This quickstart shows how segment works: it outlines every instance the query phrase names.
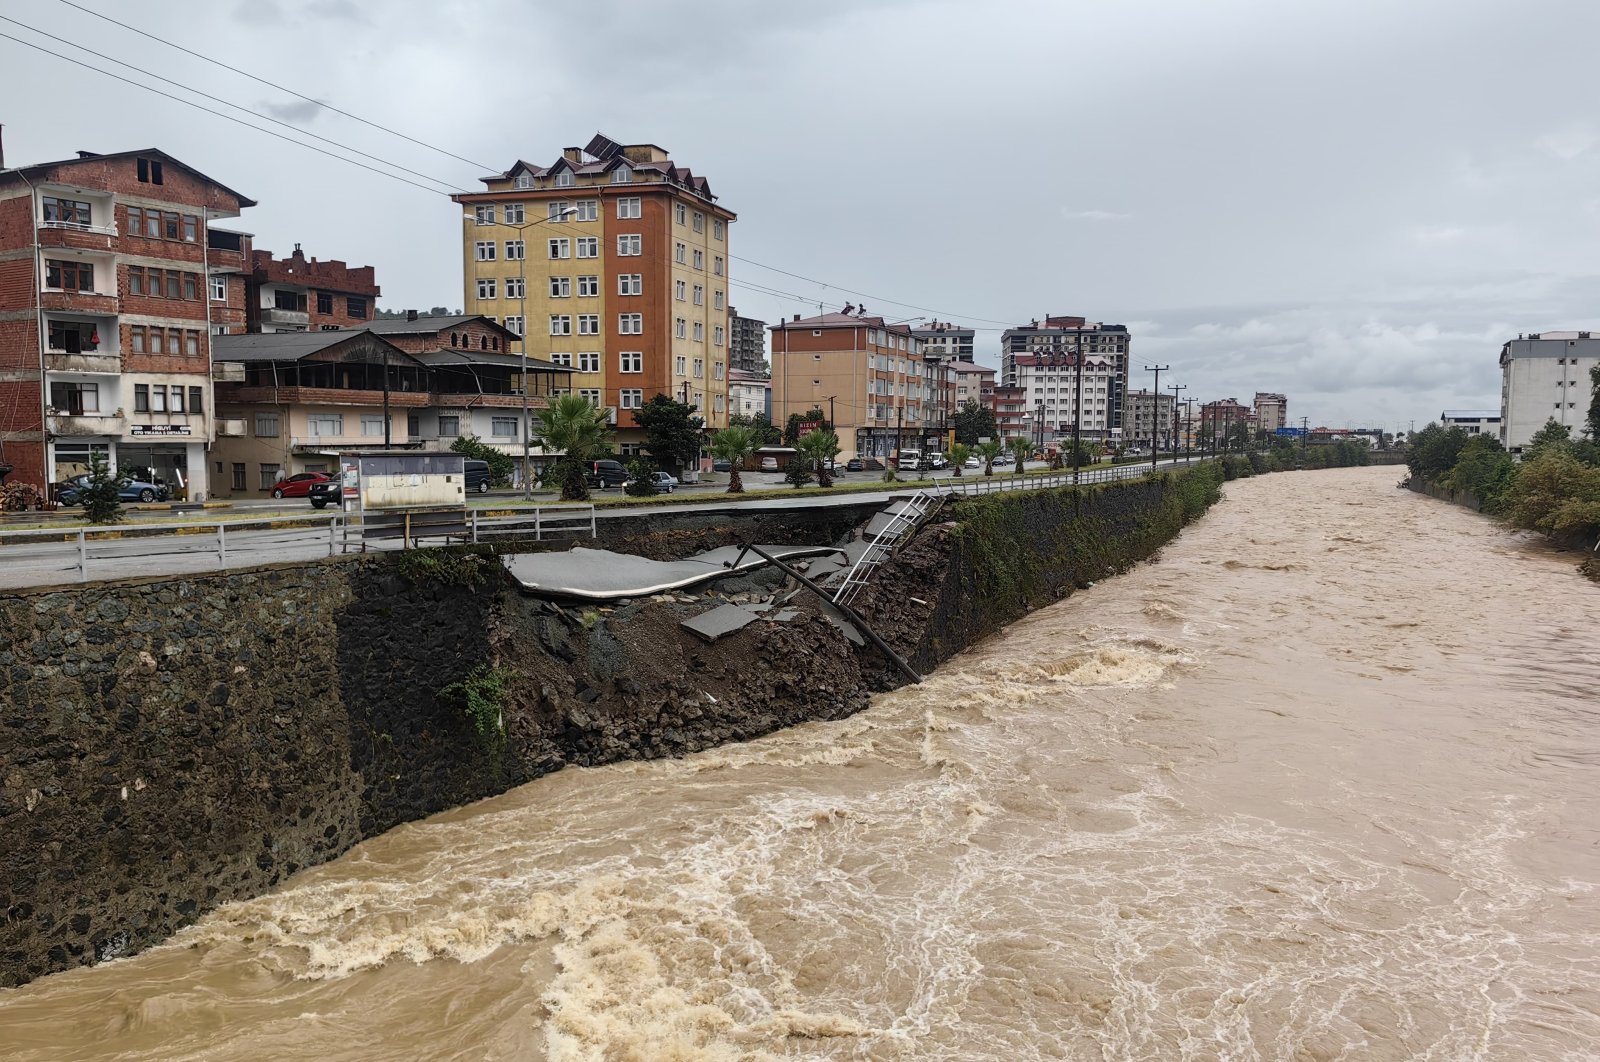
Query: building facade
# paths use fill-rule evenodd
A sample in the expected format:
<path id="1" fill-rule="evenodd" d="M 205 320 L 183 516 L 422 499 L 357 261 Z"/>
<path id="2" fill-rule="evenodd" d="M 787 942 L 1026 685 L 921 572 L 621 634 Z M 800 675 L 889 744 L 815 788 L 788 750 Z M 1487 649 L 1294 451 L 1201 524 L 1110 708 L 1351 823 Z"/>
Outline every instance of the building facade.
<path id="1" fill-rule="evenodd" d="M 615 412 L 618 440 L 630 446 L 644 438 L 627 413 L 659 393 L 695 404 L 709 430 L 726 426 L 728 413 L 730 228 L 737 215 L 718 204 L 705 179 L 674 163 L 663 148 L 650 144 L 621 145 L 597 134 L 585 148 L 568 147 L 547 167 L 519 161 L 504 173 L 482 178 L 486 191 L 452 196 L 461 208 L 465 312 L 492 317 L 525 340 L 529 356 L 571 368 L 576 392 Z"/>
<path id="2" fill-rule="evenodd" d="M 970 399 L 978 401 L 980 405 L 993 410 L 996 369 L 967 362 L 958 361 L 950 366 L 954 374 L 954 408 L 958 410 Z"/>
<path id="3" fill-rule="evenodd" d="M 1258 392 L 1254 394 L 1255 424 L 1256 429 L 1270 434 L 1287 425 L 1287 397 L 1281 394 Z"/>
<path id="4" fill-rule="evenodd" d="M 1522 335 L 1503 344 L 1500 356 L 1502 382 L 1500 438 L 1512 453 L 1519 453 L 1550 419 L 1570 428 L 1574 438 L 1584 431 L 1593 386 L 1589 373 L 1600 361 L 1600 341 L 1587 331 L 1555 331 Z"/>
<path id="5" fill-rule="evenodd" d="M 214 436 L 211 341 L 220 319 L 243 318 L 242 283 L 236 280 L 247 268 L 238 234 L 227 234 L 218 247 L 209 222 L 237 216 L 255 202 L 157 149 L 100 155 L 81 151 L 78 158 L 0 171 L 0 464 L 13 465 L 12 479 L 44 485 L 87 471 L 92 453 L 102 455 L 114 469 L 143 468 L 172 487 L 175 497 L 200 499 L 210 492 L 205 451 Z"/>
<path id="6" fill-rule="evenodd" d="M 933 320 L 919 328 L 913 329 L 913 334 L 923 342 L 925 356 L 945 360 L 954 360 L 970 363 L 974 360 L 975 330 L 950 323 Z"/>
<path id="7" fill-rule="evenodd" d="M 1000 378 L 1004 384 L 1017 383 L 1017 357 L 1030 354 L 1051 353 L 1079 353 L 1104 359 L 1111 365 L 1113 377 L 1108 386 L 1107 402 L 1107 440 L 1119 439 L 1122 435 L 1124 396 L 1128 388 L 1131 338 L 1126 325 L 1091 322 L 1080 316 L 1050 315 L 1041 322 L 1037 320 L 1005 330 L 1001 337 L 1002 359 Z"/>
<path id="8" fill-rule="evenodd" d="M 940 396 L 930 390 L 920 342 L 906 325 L 887 325 L 882 318 L 833 313 L 802 319 L 799 315 L 771 327 L 773 421 L 782 426 L 791 413 L 803 414 L 814 407 L 828 410 L 845 459 L 856 456 L 886 458 L 899 449 L 941 449 L 946 425 L 940 414 Z"/>
<path id="9" fill-rule="evenodd" d="M 247 332 L 315 331 L 362 327 L 376 316 L 376 300 L 381 293 L 371 266 L 351 267 L 341 260 L 320 261 L 305 256 L 298 243 L 290 256 L 280 260 L 267 251 L 251 250 L 249 272 L 246 277 Z"/>
<path id="10" fill-rule="evenodd" d="M 1498 440 L 1501 436 L 1501 416 L 1499 410 L 1444 410 L 1440 415 L 1440 421 L 1443 428 L 1459 427 L 1471 435 L 1483 434 L 1492 436 Z"/>
<path id="11" fill-rule="evenodd" d="M 772 411 L 771 381 L 765 374 L 737 369 L 730 369 L 729 390 L 730 416 L 738 415 L 746 418 L 765 413 L 770 419 Z"/>
<path id="12" fill-rule="evenodd" d="M 1175 395 L 1168 393 L 1155 393 L 1148 390 L 1134 390 L 1127 393 L 1125 404 L 1123 443 L 1160 449 L 1171 449 L 1175 444 L 1177 427 L 1175 413 L 1177 403 Z"/>
<path id="13" fill-rule="evenodd" d="M 1235 424 L 1246 424 L 1254 428 L 1254 417 L 1250 407 L 1240 404 L 1234 397 L 1205 403 L 1201 407 L 1199 418 L 1200 440 L 1208 446 L 1213 438 L 1226 438 Z"/>
<path id="14" fill-rule="evenodd" d="M 1111 441 L 1117 369 L 1109 358 L 1068 353 L 1014 354 L 1012 362 L 1017 387 L 1023 392 L 1028 420 L 1026 434 L 1041 446 L 1054 446 L 1059 439 L 1076 435 L 1084 441 L 1104 442 Z"/>
<path id="15" fill-rule="evenodd" d="M 729 369 L 749 374 L 765 375 L 769 370 L 766 351 L 766 322 L 756 319 L 738 315 L 735 308 L 730 305 L 728 312 L 728 323 L 730 343 Z"/>
<path id="16" fill-rule="evenodd" d="M 1032 414 L 1026 389 L 1022 386 L 997 384 L 993 393 L 993 410 L 996 422 L 998 438 L 994 440 L 1003 444 L 1013 437 L 1030 437 L 1032 426 Z"/>

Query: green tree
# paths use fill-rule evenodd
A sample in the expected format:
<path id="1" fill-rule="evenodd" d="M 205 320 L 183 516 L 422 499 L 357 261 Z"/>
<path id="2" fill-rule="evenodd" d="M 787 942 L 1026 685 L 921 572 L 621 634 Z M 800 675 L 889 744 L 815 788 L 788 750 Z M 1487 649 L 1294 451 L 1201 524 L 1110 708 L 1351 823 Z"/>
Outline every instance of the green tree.
<path id="1" fill-rule="evenodd" d="M 765 411 L 753 414 L 733 414 L 729 419 L 729 426 L 749 427 L 755 434 L 757 439 L 757 446 L 770 446 L 781 445 L 783 438 L 783 430 L 774 425 Z"/>
<path id="2" fill-rule="evenodd" d="M 714 457 L 729 463 L 729 481 L 727 493 L 744 493 L 741 475 L 742 463 L 757 449 L 758 443 L 754 430 L 745 425 L 731 425 L 714 433 L 711 439 L 711 449 Z"/>
<path id="3" fill-rule="evenodd" d="M 978 445 L 980 438 L 998 439 L 999 433 L 994 412 L 974 398 L 969 398 L 953 416 L 956 441 L 971 446 Z"/>
<path id="4" fill-rule="evenodd" d="M 680 470 L 689 466 L 698 457 L 701 440 L 701 419 L 692 406 L 675 400 L 659 392 L 642 407 L 633 411 L 634 422 L 645 431 L 645 448 L 658 464 Z"/>
<path id="5" fill-rule="evenodd" d="M 803 414 L 791 413 L 788 418 L 783 433 L 783 444 L 792 447 L 796 446 L 801 434 L 801 425 L 806 422 L 820 422 L 823 431 L 831 431 L 833 426 L 827 419 L 824 411 L 818 407 L 812 407 Z"/>
<path id="6" fill-rule="evenodd" d="M 996 440 L 992 439 L 988 442 L 977 444 L 974 451 L 984 463 L 984 476 L 993 476 L 993 464 L 1004 453 L 1004 447 Z"/>
<path id="7" fill-rule="evenodd" d="M 655 495 L 657 491 L 651 478 L 655 470 L 645 459 L 636 457 L 624 465 L 629 478 L 624 485 L 625 494 L 636 497 L 646 497 Z"/>
<path id="8" fill-rule="evenodd" d="M 1586 426 L 1591 441 L 1600 443 L 1600 362 L 1590 368 L 1591 386 L 1591 402 L 1587 411 Z"/>
<path id="9" fill-rule="evenodd" d="M 1440 481 L 1440 485 L 1450 490 L 1467 492 L 1477 498 L 1485 512 L 1498 513 L 1503 509 L 1504 495 L 1515 473 L 1515 463 L 1495 436 L 1479 434 L 1471 437 L 1463 447 L 1456 464 Z"/>
<path id="10" fill-rule="evenodd" d="M 90 453 L 90 466 L 87 485 L 81 493 L 80 499 L 86 521 L 96 524 L 115 524 L 122 518 L 123 512 L 120 503 L 118 479 L 111 472 L 105 457 L 98 450 Z"/>
<path id="11" fill-rule="evenodd" d="M 966 460 L 971 456 L 972 450 L 967 444 L 957 442 L 951 446 L 948 457 L 953 471 L 953 475 L 958 476 L 962 475 Z"/>
<path id="12" fill-rule="evenodd" d="M 491 481 L 497 486 L 507 485 L 516 466 L 516 461 L 511 456 L 488 444 L 482 442 L 480 438 L 474 435 L 465 435 L 457 438 L 451 445 L 450 449 L 471 459 L 482 460 L 487 463 Z"/>
<path id="13" fill-rule="evenodd" d="M 1434 482 L 1448 473 L 1454 466 L 1469 437 L 1463 429 L 1457 426 L 1446 429 L 1435 423 L 1430 424 L 1411 435 L 1407 450 L 1407 465 L 1411 472 L 1427 482 Z"/>
<path id="14" fill-rule="evenodd" d="M 1558 541 L 1578 540 L 1600 532 L 1600 469 L 1584 465 L 1562 447 L 1548 446 L 1523 459 L 1504 494 L 1504 515 L 1515 526 L 1539 531 Z"/>
<path id="15" fill-rule="evenodd" d="M 1571 441 L 1571 430 L 1569 426 L 1559 423 L 1551 416 L 1540 430 L 1533 435 L 1526 450 L 1527 456 L 1536 453 L 1542 449 L 1554 446 L 1565 449 Z"/>
<path id="16" fill-rule="evenodd" d="M 1029 439 L 1019 436 L 1015 436 L 1007 440 L 1006 447 L 1010 452 L 1015 462 L 1015 474 L 1022 475 L 1025 469 L 1025 463 L 1032 451 L 1032 444 Z"/>
<path id="17" fill-rule="evenodd" d="M 833 431 L 813 431 L 798 439 L 797 448 L 806 461 L 814 466 L 819 487 L 827 488 L 833 485 L 833 477 L 830 466 L 840 451 L 838 436 Z"/>
<path id="18" fill-rule="evenodd" d="M 581 396 L 568 394 L 555 397 L 547 408 L 537 410 L 539 421 L 533 432 L 545 449 L 562 455 L 557 464 L 557 478 L 561 485 L 561 499 L 569 501 L 589 500 L 589 492 L 585 476 L 587 463 L 601 454 L 609 452 L 612 431 L 608 423 L 611 413 L 609 409 L 597 407 Z"/>
<path id="19" fill-rule="evenodd" d="M 785 465 L 784 479 L 797 489 L 812 481 L 811 461 L 802 453 L 791 456 Z"/>

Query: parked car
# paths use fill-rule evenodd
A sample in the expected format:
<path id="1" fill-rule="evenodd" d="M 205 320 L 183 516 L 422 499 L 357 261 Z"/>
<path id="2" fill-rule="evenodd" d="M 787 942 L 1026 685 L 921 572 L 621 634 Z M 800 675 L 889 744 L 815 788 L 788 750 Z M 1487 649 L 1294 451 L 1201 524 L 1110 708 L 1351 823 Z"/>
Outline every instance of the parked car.
<path id="1" fill-rule="evenodd" d="M 323 472 L 305 472 L 292 475 L 276 483 L 271 490 L 271 496 L 275 499 L 306 497 L 312 485 L 316 482 L 330 478 L 328 474 Z"/>
<path id="2" fill-rule="evenodd" d="M 149 482 L 124 477 L 117 482 L 119 500 L 126 501 L 153 502 L 168 499 L 171 494 L 166 484 Z M 83 492 L 89 485 L 88 474 L 82 474 L 57 485 L 56 493 L 58 504 L 67 505 L 80 505 Z"/>
<path id="3" fill-rule="evenodd" d="M 656 493 L 672 493 L 680 482 L 675 477 L 668 473 L 661 471 L 651 472 L 648 477 L 649 481 Z"/>
<path id="4" fill-rule="evenodd" d="M 964 463 L 964 467 L 969 468 L 978 468 L 982 467 L 982 463 L 981 459 L 975 456 L 969 456 Z"/>
<path id="5" fill-rule="evenodd" d="M 858 472 L 866 470 L 863 460 L 859 456 L 848 460 L 845 467 L 848 472 Z"/>
<path id="6" fill-rule="evenodd" d="M 731 472 L 731 462 L 724 459 L 714 459 L 712 465 L 712 472 Z"/>
<path id="7" fill-rule="evenodd" d="M 591 462 L 585 474 L 585 478 L 589 486 L 602 488 L 621 487 L 628 481 L 628 475 L 622 464 L 615 460 L 606 459 Z"/>
<path id="8" fill-rule="evenodd" d="M 342 504 L 342 482 L 339 478 L 326 477 L 311 484 L 306 495 L 315 509 L 322 509 L 331 504 Z"/>
<path id="9" fill-rule="evenodd" d="M 464 462 L 465 487 L 468 492 L 488 493 L 491 485 L 491 475 L 488 463 L 484 460 L 474 459 L 468 459 Z"/>
<path id="10" fill-rule="evenodd" d="M 778 459 L 774 456 L 769 455 L 761 458 L 760 465 L 760 470 L 764 472 L 774 472 L 779 470 Z"/>
<path id="11" fill-rule="evenodd" d="M 933 453 L 928 455 L 928 462 L 931 469 L 937 470 L 946 469 L 949 465 L 948 459 L 943 453 Z"/>

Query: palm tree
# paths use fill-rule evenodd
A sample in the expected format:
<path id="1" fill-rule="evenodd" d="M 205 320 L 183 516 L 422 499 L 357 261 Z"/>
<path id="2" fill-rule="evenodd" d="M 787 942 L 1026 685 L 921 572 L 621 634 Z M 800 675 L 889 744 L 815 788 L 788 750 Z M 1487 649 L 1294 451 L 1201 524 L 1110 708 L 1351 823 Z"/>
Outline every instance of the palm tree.
<path id="1" fill-rule="evenodd" d="M 744 493 L 740 472 L 742 463 L 758 446 L 758 434 L 748 426 L 736 425 L 714 432 L 709 443 L 714 457 L 728 462 L 730 471 L 727 493 Z"/>
<path id="2" fill-rule="evenodd" d="M 1001 443 L 991 440 L 977 445 L 975 452 L 984 461 L 984 476 L 993 476 L 993 464 L 1005 451 Z"/>
<path id="3" fill-rule="evenodd" d="M 829 465 L 840 451 L 838 436 L 832 431 L 815 430 L 800 438 L 797 443 L 797 448 L 808 461 L 814 462 L 819 487 L 824 488 L 830 487 L 834 481 Z"/>
<path id="4" fill-rule="evenodd" d="M 967 444 L 955 443 L 950 447 L 949 458 L 953 470 L 952 475 L 960 477 L 963 473 L 963 468 L 966 461 L 971 455 L 971 449 Z"/>
<path id="5" fill-rule="evenodd" d="M 566 394 L 554 398 L 547 408 L 537 410 L 539 421 L 531 430 L 546 451 L 555 451 L 564 455 L 560 461 L 561 499 L 565 501 L 582 501 L 590 498 L 584 467 L 597 453 L 608 452 L 612 432 L 609 424 L 611 410 L 597 407 L 582 396 Z"/>
<path id="6" fill-rule="evenodd" d="M 1015 473 L 1019 475 L 1023 474 L 1026 460 L 1032 451 L 1032 445 L 1030 440 L 1024 437 L 1016 436 L 1008 440 L 1006 446 L 1013 456 L 1015 461 Z"/>

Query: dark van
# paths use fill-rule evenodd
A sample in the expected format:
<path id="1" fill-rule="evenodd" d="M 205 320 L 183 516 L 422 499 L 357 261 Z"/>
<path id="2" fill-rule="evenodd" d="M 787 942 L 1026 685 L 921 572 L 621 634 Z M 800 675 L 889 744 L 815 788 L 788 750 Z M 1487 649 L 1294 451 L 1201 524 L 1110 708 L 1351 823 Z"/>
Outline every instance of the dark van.
<path id="1" fill-rule="evenodd" d="M 623 466 L 617 460 L 599 460 L 591 462 L 585 477 L 590 487 L 622 487 L 629 477 Z"/>
<path id="2" fill-rule="evenodd" d="M 488 463 L 484 460 L 468 459 L 464 462 L 465 489 L 469 492 L 488 493 L 491 483 L 491 476 Z"/>

